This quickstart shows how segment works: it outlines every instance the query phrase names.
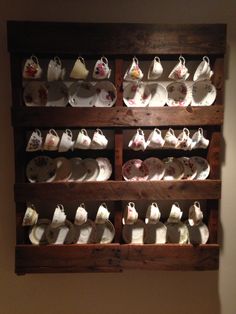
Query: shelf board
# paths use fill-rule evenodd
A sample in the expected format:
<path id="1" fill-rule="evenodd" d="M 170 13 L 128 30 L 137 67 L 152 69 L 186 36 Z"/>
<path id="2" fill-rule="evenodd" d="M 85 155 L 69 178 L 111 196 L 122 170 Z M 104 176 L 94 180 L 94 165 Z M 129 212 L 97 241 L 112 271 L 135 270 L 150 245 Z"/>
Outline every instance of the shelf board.
<path id="1" fill-rule="evenodd" d="M 223 121 L 223 115 L 224 109 L 222 105 L 214 105 L 207 107 L 170 107 L 148 108 L 130 108 L 124 107 L 102 108 L 88 108 L 56 107 L 34 107 L 16 106 L 12 108 L 12 123 L 14 127 L 25 127 L 29 128 L 42 127 L 48 128 L 65 127 L 108 127 L 112 128 L 133 127 L 141 127 L 182 126 L 199 126 L 222 125 Z"/>
<path id="2" fill-rule="evenodd" d="M 199 246 L 170 244 L 160 245 L 133 245 L 111 244 L 106 245 L 98 244 L 90 244 L 88 245 L 52 245 L 44 246 L 22 245 L 17 245 L 15 255 L 15 271 L 17 274 L 36 273 L 54 273 L 77 272 L 119 272 L 126 269 L 169 270 L 179 270 L 183 271 L 192 270 L 217 270 L 219 266 L 219 245 L 215 244 L 200 245 Z"/>
<path id="3" fill-rule="evenodd" d="M 107 200 L 138 200 L 147 199 L 151 200 L 198 199 L 219 199 L 221 194 L 221 180 L 174 180 L 172 181 L 151 181 L 139 182 L 117 181 L 93 182 L 69 182 L 47 183 L 21 183 L 15 184 L 15 201 L 17 202 L 36 201 L 41 199 L 45 201 L 71 201 L 76 200 L 80 201 Z"/>

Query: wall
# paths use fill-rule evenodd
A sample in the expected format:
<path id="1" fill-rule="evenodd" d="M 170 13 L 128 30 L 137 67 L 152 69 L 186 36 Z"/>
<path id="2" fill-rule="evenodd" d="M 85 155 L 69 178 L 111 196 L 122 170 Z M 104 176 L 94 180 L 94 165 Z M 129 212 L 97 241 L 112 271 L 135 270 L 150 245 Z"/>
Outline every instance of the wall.
<path id="1" fill-rule="evenodd" d="M 236 130 L 235 117 L 236 111 L 235 107 L 236 63 L 236 24 L 235 13 L 236 5 L 234 0 L 222 1 L 218 0 L 192 1 L 187 0 L 177 1 L 171 0 L 160 3 L 154 0 L 141 1 L 137 0 L 104 1 L 54 0 L 49 1 L 1 0 L 0 5 L 0 105 L 0 141 L 1 145 L 0 154 L 0 286 L 1 295 L 0 313 L 4 314 L 51 313 L 49 314 L 80 313 L 86 314 L 93 313 L 128 313 L 132 314 L 143 313 L 218 314 L 234 314 L 236 310 L 235 280 L 236 276 L 235 226 L 236 222 L 234 191 L 236 148 L 234 135 Z M 121 274 L 76 274 L 54 275 L 30 275 L 18 277 L 14 274 L 14 246 L 15 242 L 13 189 L 14 175 L 12 130 L 10 124 L 10 110 L 11 102 L 9 70 L 9 58 L 6 45 L 6 19 L 25 20 L 47 20 L 91 22 L 140 22 L 163 23 L 214 23 L 221 22 L 228 23 L 228 45 L 225 108 L 225 121 L 224 128 L 225 150 L 222 171 L 223 185 L 221 211 L 222 246 L 219 272 L 163 272 L 127 271 Z"/>

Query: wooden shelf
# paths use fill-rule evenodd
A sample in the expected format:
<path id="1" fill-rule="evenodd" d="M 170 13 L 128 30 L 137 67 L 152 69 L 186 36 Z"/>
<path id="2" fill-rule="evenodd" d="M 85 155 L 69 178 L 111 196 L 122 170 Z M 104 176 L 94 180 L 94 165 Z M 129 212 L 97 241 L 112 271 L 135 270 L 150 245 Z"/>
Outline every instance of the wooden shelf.
<path id="1" fill-rule="evenodd" d="M 198 126 L 221 125 L 223 122 L 223 114 L 224 108 L 220 104 L 207 107 L 170 107 L 148 108 L 135 108 L 135 109 L 124 107 L 102 108 L 88 108 L 56 107 L 24 107 L 24 106 L 12 108 L 12 123 L 14 127 L 25 127 L 29 128 L 42 127 L 106 127 L 114 128 L 133 127 L 144 127 L 167 126 L 165 127 L 182 125 L 189 126 Z"/>
<path id="2" fill-rule="evenodd" d="M 36 201 L 41 199 L 45 201 L 58 201 L 58 197 L 61 202 L 66 201 L 72 201 L 76 200 L 81 201 L 86 200 L 90 201 L 97 200 L 135 200 L 140 200 L 145 199 L 154 200 L 197 199 L 219 199 L 221 192 L 221 180 L 198 180 L 194 181 L 184 180 L 178 181 L 151 181 L 139 182 L 117 181 L 93 182 L 81 182 L 43 183 L 23 183 L 15 184 L 15 201 L 17 202 Z"/>
<path id="3" fill-rule="evenodd" d="M 202 245 L 195 247 L 191 245 L 177 245 L 173 244 L 157 245 L 132 245 L 110 244 L 106 245 L 96 244 L 88 245 L 50 245 L 46 246 L 16 245 L 16 261 L 15 270 L 17 274 L 36 273 L 52 273 L 75 272 L 119 272 L 128 269 L 167 270 L 180 270 L 184 271 L 195 270 L 214 270 L 218 269 L 219 259 L 219 245 L 215 244 Z"/>

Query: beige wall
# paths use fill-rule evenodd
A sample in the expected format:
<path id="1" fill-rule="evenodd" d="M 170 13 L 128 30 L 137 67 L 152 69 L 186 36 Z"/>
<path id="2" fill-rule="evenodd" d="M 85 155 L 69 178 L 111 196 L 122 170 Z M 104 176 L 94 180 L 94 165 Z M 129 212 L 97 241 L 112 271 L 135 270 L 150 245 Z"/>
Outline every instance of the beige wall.
<path id="1" fill-rule="evenodd" d="M 128 0 L 110 1 L 50 0 L 46 1 L 22 0 L 0 0 L 0 144 L 0 278 L 0 314 L 29 313 L 55 313 L 59 314 L 90 313 L 116 314 L 120 313 L 139 314 L 145 313 L 212 314 L 236 314 L 236 308 L 236 256 L 235 243 L 236 233 L 235 228 L 236 222 L 234 190 L 236 149 L 235 140 L 236 125 L 235 121 L 236 111 L 235 97 L 236 75 L 236 7 L 235 0 L 204 0 L 180 0 L 158 1 L 154 0 L 138 1 Z M 30 275 L 18 277 L 14 274 L 14 246 L 15 242 L 13 188 L 13 145 L 12 130 L 10 124 L 10 111 L 11 101 L 10 92 L 9 61 L 6 44 L 6 27 L 5 23 L 7 19 L 24 20 L 44 20 L 102 22 L 200 23 L 224 22 L 228 24 L 228 55 L 226 85 L 224 137 L 225 141 L 225 152 L 222 170 L 223 184 L 223 190 L 221 212 L 222 237 L 223 241 L 220 260 L 220 272 L 167 272 L 127 271 L 121 274 L 75 274 L 53 275 Z"/>

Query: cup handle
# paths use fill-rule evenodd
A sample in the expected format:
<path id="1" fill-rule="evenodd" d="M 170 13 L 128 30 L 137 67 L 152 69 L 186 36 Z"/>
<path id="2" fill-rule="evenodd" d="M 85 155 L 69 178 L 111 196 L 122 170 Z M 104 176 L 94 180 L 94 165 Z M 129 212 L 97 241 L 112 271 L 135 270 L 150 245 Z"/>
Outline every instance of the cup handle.
<path id="1" fill-rule="evenodd" d="M 202 137 L 203 135 L 203 130 L 204 129 L 200 128 L 198 130 L 201 135 Z"/>
<path id="2" fill-rule="evenodd" d="M 64 211 L 64 206 L 61 204 L 57 204 L 57 206 L 55 207 L 58 207 L 63 213 Z"/>
<path id="3" fill-rule="evenodd" d="M 200 203 L 197 201 L 195 201 L 194 204 L 194 206 L 197 206 L 200 210 L 201 206 L 200 208 Z"/>
<path id="4" fill-rule="evenodd" d="M 77 59 L 80 60 L 85 66 L 85 62 L 83 57 L 79 56 Z"/>
<path id="5" fill-rule="evenodd" d="M 104 202 L 100 205 L 106 208 L 107 210 L 107 204 Z"/>
<path id="6" fill-rule="evenodd" d="M 101 61 L 105 63 L 106 64 L 108 64 L 108 60 L 104 55 L 102 58 L 101 56 Z"/>
<path id="7" fill-rule="evenodd" d="M 35 129 L 35 131 L 40 138 L 41 136 L 41 131 L 39 129 Z"/>
<path id="8" fill-rule="evenodd" d="M 154 128 L 154 131 L 158 133 L 160 136 L 161 134 L 161 130 L 157 128 Z"/>
<path id="9" fill-rule="evenodd" d="M 179 60 L 182 64 L 183 65 L 185 65 L 185 59 L 182 55 L 181 57 L 180 55 Z"/>
<path id="10" fill-rule="evenodd" d="M 175 136 L 174 130 L 171 128 L 170 127 L 168 131 L 172 134 L 171 135 Z"/>
<path id="11" fill-rule="evenodd" d="M 84 208 L 85 210 L 85 205 L 86 204 L 82 203 L 78 206 Z"/>
<path id="12" fill-rule="evenodd" d="M 160 63 L 160 58 L 157 56 L 155 56 L 154 59 L 154 61 L 158 61 L 156 62 Z"/>
<path id="13" fill-rule="evenodd" d="M 205 56 L 203 57 L 203 61 L 207 62 L 209 66 L 210 62 L 210 61 L 209 57 Z"/>
<path id="14" fill-rule="evenodd" d="M 138 57 L 133 57 L 133 62 L 137 63 L 135 64 L 138 65 L 139 63 L 139 62 L 137 58 Z"/>
<path id="15" fill-rule="evenodd" d="M 54 60 L 60 67 L 62 64 L 60 58 L 57 56 L 56 57 L 55 55 Z"/>
<path id="16" fill-rule="evenodd" d="M 81 133 L 87 136 L 88 136 L 87 130 L 85 129 L 81 129 Z"/>
<path id="17" fill-rule="evenodd" d="M 144 135 L 144 133 L 142 129 L 140 127 L 138 130 L 137 128 L 137 133 L 141 135 Z"/>
<path id="18" fill-rule="evenodd" d="M 151 205 L 157 208 L 158 206 L 156 202 L 153 202 Z"/>
<path id="19" fill-rule="evenodd" d="M 188 137 L 190 133 L 189 129 L 185 128 L 184 127 L 183 131 Z"/>
<path id="20" fill-rule="evenodd" d="M 133 208 L 135 208 L 135 206 L 134 202 L 129 202 L 128 205 L 129 206 Z"/>
<path id="21" fill-rule="evenodd" d="M 50 128 L 49 133 L 58 137 L 58 135 L 56 131 L 54 130 L 56 129 L 51 129 Z"/>
<path id="22" fill-rule="evenodd" d="M 72 131 L 70 129 L 66 129 L 65 131 L 67 134 L 68 135 L 72 138 Z"/>
<path id="23" fill-rule="evenodd" d="M 96 132 L 100 134 L 101 135 L 103 135 L 103 133 L 101 129 L 96 129 Z"/>
<path id="24" fill-rule="evenodd" d="M 38 65 L 39 65 L 39 63 L 38 59 L 35 55 L 31 55 L 30 59 L 35 63 Z"/>

